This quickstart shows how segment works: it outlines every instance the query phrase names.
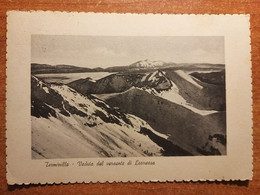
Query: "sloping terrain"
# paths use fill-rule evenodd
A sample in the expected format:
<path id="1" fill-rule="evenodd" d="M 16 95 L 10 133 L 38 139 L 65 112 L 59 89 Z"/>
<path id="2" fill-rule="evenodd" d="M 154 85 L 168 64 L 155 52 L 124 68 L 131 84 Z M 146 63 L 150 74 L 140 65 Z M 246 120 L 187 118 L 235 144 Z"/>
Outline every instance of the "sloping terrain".
<path id="1" fill-rule="evenodd" d="M 140 118 L 130 114 L 123 113 L 116 109 L 109 106 L 104 102 L 90 95 L 84 96 L 69 87 L 65 85 L 47 85 L 36 77 L 32 75 L 31 82 L 31 99 L 32 143 L 32 159 L 45 158 L 69 158 L 100 157 L 115 157 L 138 156 L 173 156 L 192 155 L 167 139 L 168 135 L 160 133 L 155 130 L 145 121 Z"/>
<path id="2" fill-rule="evenodd" d="M 215 85 L 204 82 L 188 74 L 181 70 L 172 70 L 167 69 L 166 71 L 157 70 L 140 73 L 138 72 L 130 72 L 118 73 L 110 75 L 94 82 L 88 79 L 80 79 L 67 84 L 69 86 L 83 94 L 107 94 L 123 92 L 133 87 L 140 88 L 152 94 L 163 98 L 178 104 L 182 105 L 191 110 L 202 115 L 212 114 L 218 111 L 225 111 L 225 84 Z M 198 72 L 197 75 L 201 75 Z"/>
<path id="3" fill-rule="evenodd" d="M 132 114 L 141 118 L 146 121 L 152 128 L 161 133 L 170 135 L 169 140 L 195 155 L 200 153 L 209 140 L 209 138 L 215 135 L 219 135 L 225 137 L 225 112 L 220 112 L 204 116 L 196 113 L 180 105 L 156 96 L 137 88 L 132 88 L 125 92 L 111 95 L 104 100 L 111 106 L 117 107 L 124 112 Z M 218 148 L 213 148 L 206 152 L 209 154 L 215 154 L 213 150 L 218 150 Z M 221 154 L 225 154 L 225 150 L 223 149 Z M 224 144 L 221 145 L 225 148 Z"/>
<path id="4" fill-rule="evenodd" d="M 83 94 L 91 94 L 101 99 L 111 106 L 118 108 L 123 112 L 132 114 L 141 118 L 147 122 L 152 128 L 161 133 L 170 135 L 169 139 L 172 143 L 176 144 L 195 155 L 201 154 L 208 155 L 218 155 L 226 153 L 226 142 L 221 140 L 226 140 L 225 88 L 224 78 L 219 77 L 225 73 L 221 72 L 214 73 L 215 76 L 210 83 L 211 75 L 206 76 L 213 73 L 204 73 L 194 72 L 193 75 L 180 70 L 167 69 L 163 71 L 159 70 L 144 72 L 127 72 L 114 74 L 96 81 L 95 83 L 85 79 L 78 80 L 68 84 L 71 87 Z M 215 143 L 211 142 L 214 136 Z"/>
<path id="5" fill-rule="evenodd" d="M 226 149 L 225 69 L 223 65 L 199 64 L 182 64 L 166 63 L 159 61 L 151 61 L 145 60 L 123 67 L 121 72 L 111 74 L 100 79 L 94 80 L 88 78 L 82 78 L 71 82 L 66 85 L 45 84 L 34 77 L 40 85 L 40 92 L 38 85 L 32 85 L 32 113 L 35 132 L 41 133 L 43 129 L 49 128 L 41 126 L 44 120 L 49 126 L 53 123 L 52 129 L 67 129 L 65 133 L 72 132 L 69 137 L 75 136 L 75 132 L 84 132 L 84 139 L 76 142 L 85 145 L 78 148 L 78 154 L 85 153 L 79 148 L 89 148 L 84 150 L 88 156 L 156 156 L 160 155 L 169 156 L 194 155 L 226 155 Z M 35 154 L 37 155 L 39 151 L 33 148 Z M 59 130 L 55 133 L 59 134 L 64 131 Z M 122 147 L 118 142 L 126 144 Z M 34 136 L 34 140 L 41 140 Z M 65 151 L 70 151 L 67 147 Z M 74 156 L 73 151 L 70 155 Z"/>
<path id="6" fill-rule="evenodd" d="M 166 65 L 166 63 L 162 61 L 151 61 L 147 59 L 145 60 L 138 61 L 130 65 L 129 64 L 129 68 L 152 68 L 161 67 Z"/>
<path id="7" fill-rule="evenodd" d="M 173 81 L 177 86 L 179 88 L 180 94 L 187 102 L 191 104 L 197 108 L 204 110 L 212 110 L 225 111 L 225 87 L 224 78 L 221 78 L 222 82 L 216 83 L 216 80 L 214 85 L 212 82 L 207 82 L 210 80 L 202 79 L 202 75 L 209 75 L 208 77 L 209 79 L 211 73 L 194 73 L 190 75 L 181 70 L 176 71 L 172 70 L 167 70 L 166 73 L 167 77 Z M 224 71 L 214 74 L 219 74 L 219 76 L 224 77 L 225 72 Z"/>

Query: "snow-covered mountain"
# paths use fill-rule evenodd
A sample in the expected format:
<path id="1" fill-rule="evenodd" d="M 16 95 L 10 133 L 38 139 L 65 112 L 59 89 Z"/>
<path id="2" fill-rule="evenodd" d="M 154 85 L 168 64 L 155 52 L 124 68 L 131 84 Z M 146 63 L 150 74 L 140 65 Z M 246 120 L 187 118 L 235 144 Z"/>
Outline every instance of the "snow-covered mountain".
<path id="1" fill-rule="evenodd" d="M 153 129 L 163 134 L 169 135 L 168 139 L 193 155 L 198 155 L 204 152 L 212 155 L 216 154 L 215 151 L 225 155 L 225 149 L 224 140 L 221 144 L 224 150 L 219 151 L 218 146 L 210 147 L 203 151 L 204 145 L 208 145 L 209 139 L 211 137 L 220 137 L 225 139 L 225 112 L 219 112 L 207 115 L 201 115 L 179 104 L 172 102 L 160 97 L 149 93 L 144 90 L 134 87 L 133 87 L 124 92 L 111 94 L 102 94 L 103 97 L 97 96 L 101 98 L 111 106 L 120 108 L 121 111 L 132 114 L 141 118 L 147 122 Z M 217 143 L 221 140 L 217 138 Z M 202 152 L 197 152 L 199 148 Z"/>
<path id="2" fill-rule="evenodd" d="M 195 107 L 190 103 L 187 102 L 184 97 L 180 94 L 180 90 L 176 84 L 166 76 L 166 72 L 158 70 L 150 74 L 148 74 L 144 76 L 141 80 L 141 82 L 147 81 L 150 85 L 144 85 L 144 86 L 140 88 L 144 90 L 147 92 L 165 99 L 177 104 L 181 105 L 190 110 L 198 114 L 202 115 L 206 115 L 218 112 L 215 110 L 205 110 L 199 109 Z M 196 82 L 195 78 L 193 78 L 188 74 L 180 70 L 176 71 L 175 72 L 187 82 L 191 83 L 193 85 L 198 88 L 198 90 L 202 89 L 203 87 Z"/>
<path id="3" fill-rule="evenodd" d="M 186 86 L 188 85 L 192 88 L 198 92 L 203 90 L 203 86 L 199 84 L 196 78 L 195 78 L 181 70 L 174 71 L 175 77 L 179 76 L 179 80 L 176 82 L 168 78 L 166 71 L 156 70 L 155 71 L 146 73 L 117 73 L 101 79 L 96 81 L 97 82 L 92 82 L 88 79 L 80 79 L 76 81 L 69 84 L 71 87 L 84 94 L 95 94 L 99 97 L 105 98 L 106 96 L 110 96 L 110 94 L 123 92 L 133 87 L 141 89 L 149 93 L 165 99 L 172 102 L 180 105 L 198 114 L 202 115 L 206 115 L 218 112 L 213 109 L 208 109 L 199 108 L 195 105 L 189 102 L 190 97 L 184 97 L 183 94 L 183 87 L 181 88 L 180 82 Z M 103 96 L 99 94 L 104 94 Z"/>
<path id="4" fill-rule="evenodd" d="M 226 124 L 225 89 L 225 71 L 223 65 L 197 64 L 183 64 L 165 63 L 161 61 L 142 60 L 128 66 L 112 68 L 107 76 L 94 80 L 87 77 L 75 79 L 65 85 L 60 82 L 53 84 L 47 80 L 44 81 L 32 75 L 31 95 L 32 135 L 32 158 L 114 157 L 137 156 L 163 156 L 204 155 L 226 155 Z M 68 67 L 61 67 L 62 71 Z M 53 79 L 51 76 L 47 75 L 48 78 Z"/>
<path id="5" fill-rule="evenodd" d="M 140 73 L 118 73 L 99 80 L 92 86 L 95 86 L 87 92 L 101 99 L 113 107 L 117 107 L 124 112 L 132 114 L 141 118 L 149 123 L 149 125 L 157 131 L 164 134 L 170 135 L 169 140 L 195 155 L 202 154 L 225 154 L 225 112 L 219 109 L 223 99 L 219 100 L 218 91 L 221 87 L 204 83 L 187 73 L 181 70 L 169 71 L 156 70 L 152 72 Z M 92 84 L 82 81 L 74 82 L 71 86 L 82 93 L 86 92 L 82 86 L 90 86 Z M 211 141 L 215 139 L 216 144 Z"/>
<path id="6" fill-rule="evenodd" d="M 31 105 L 32 137 L 32 158 L 44 158 L 103 157 L 149 156 L 155 156 L 168 155 L 172 156 L 181 155 L 192 155 L 168 140 L 168 135 L 160 133 L 152 128 L 147 122 L 136 116 L 129 114 L 123 113 L 116 109 L 111 107 L 101 100 L 90 95 L 83 95 L 66 85 L 48 85 L 34 76 L 31 77 Z"/>
<path id="7" fill-rule="evenodd" d="M 145 60 L 138 61 L 128 66 L 131 68 L 153 68 L 162 66 L 166 64 L 165 62 L 161 61 L 151 61 L 147 59 Z"/>

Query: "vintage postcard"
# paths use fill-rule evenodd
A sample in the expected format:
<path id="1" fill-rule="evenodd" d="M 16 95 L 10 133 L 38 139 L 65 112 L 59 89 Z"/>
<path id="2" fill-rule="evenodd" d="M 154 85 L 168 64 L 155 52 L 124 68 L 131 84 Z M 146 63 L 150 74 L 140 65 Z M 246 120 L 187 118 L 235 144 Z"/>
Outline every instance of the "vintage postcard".
<path id="1" fill-rule="evenodd" d="M 252 180 L 252 119 L 250 41 L 250 15 L 180 15 L 75 13 L 35 11 L 31 12 L 9 11 L 7 15 L 7 174 L 8 184 L 96 182 L 121 182 L 233 180 Z"/>

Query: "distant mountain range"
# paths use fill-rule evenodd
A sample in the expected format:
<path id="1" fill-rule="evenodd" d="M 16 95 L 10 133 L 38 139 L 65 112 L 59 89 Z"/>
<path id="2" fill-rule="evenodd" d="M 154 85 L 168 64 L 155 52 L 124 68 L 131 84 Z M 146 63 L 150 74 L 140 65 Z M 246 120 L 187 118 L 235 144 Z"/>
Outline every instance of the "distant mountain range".
<path id="1" fill-rule="evenodd" d="M 223 69 L 225 65 L 221 64 L 217 64 L 199 63 L 167 63 L 162 61 L 158 61 L 142 60 L 143 61 L 138 61 L 132 64 L 124 66 L 116 66 L 105 68 L 98 67 L 96 68 L 90 68 L 80 67 L 69 65 L 54 65 L 42 64 L 32 63 L 31 66 L 31 70 L 32 74 L 40 74 L 61 73 L 70 73 L 91 72 L 114 72 L 133 71 L 137 71 L 150 69 L 163 68 L 175 68 L 185 67 L 191 69 L 197 68 L 195 69 L 201 68 L 205 69 L 206 68 L 210 69 L 215 68 Z"/>
<path id="2" fill-rule="evenodd" d="M 105 71 L 101 68 L 96 68 L 92 69 L 88 68 L 80 67 L 69 65 L 54 65 L 42 64 L 32 63 L 31 66 L 31 73 L 34 74 L 42 74 L 59 73 L 72 73 L 89 72 L 94 72 Z"/>

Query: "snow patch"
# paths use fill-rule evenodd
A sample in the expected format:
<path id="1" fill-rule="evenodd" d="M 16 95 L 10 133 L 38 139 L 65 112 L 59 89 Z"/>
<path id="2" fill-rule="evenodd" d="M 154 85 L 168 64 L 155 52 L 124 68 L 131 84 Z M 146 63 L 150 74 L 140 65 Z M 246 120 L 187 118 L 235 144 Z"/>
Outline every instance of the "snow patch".
<path id="1" fill-rule="evenodd" d="M 47 87 L 42 87 L 43 90 L 47 93 L 49 93 L 49 91 Z"/>
<path id="2" fill-rule="evenodd" d="M 157 78 L 155 77 L 157 72 L 158 71 L 156 71 L 152 73 L 149 78 L 148 81 L 152 81 L 152 82 L 156 81 Z"/>
<path id="3" fill-rule="evenodd" d="M 151 68 L 161 66 L 165 63 L 161 61 L 151 61 L 147 59 L 147 60 L 140 61 L 132 65 L 132 66 L 136 67 Z"/>
<path id="4" fill-rule="evenodd" d="M 144 82 L 149 74 L 146 74 L 142 77 L 141 82 Z"/>
<path id="5" fill-rule="evenodd" d="M 171 81 L 172 86 L 171 89 L 167 90 L 165 90 L 158 92 L 155 89 L 151 88 L 143 88 L 141 89 L 151 94 L 155 95 L 172 102 L 182 106 L 194 112 L 203 116 L 215 113 L 219 112 L 218 111 L 212 110 L 201 110 L 196 108 L 191 104 L 190 104 L 179 94 L 179 90 L 177 86 L 174 82 Z"/>
<path id="6" fill-rule="evenodd" d="M 169 135 L 167 135 L 160 133 L 156 131 L 145 121 L 140 118 L 135 116 L 136 115 L 128 114 L 128 118 L 135 127 L 137 127 L 137 130 L 139 127 L 139 131 L 141 127 L 144 127 L 150 130 L 155 134 L 160 137 L 165 138 L 163 139 L 168 139 Z"/>
<path id="7" fill-rule="evenodd" d="M 203 89 L 203 87 L 193 80 L 190 76 L 191 75 L 186 74 L 185 72 L 181 70 L 178 70 L 174 72 L 176 73 L 181 77 L 198 88 L 201 89 Z"/>

